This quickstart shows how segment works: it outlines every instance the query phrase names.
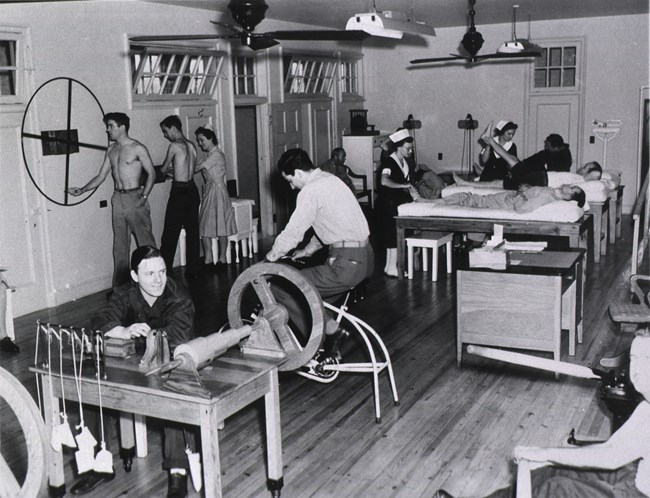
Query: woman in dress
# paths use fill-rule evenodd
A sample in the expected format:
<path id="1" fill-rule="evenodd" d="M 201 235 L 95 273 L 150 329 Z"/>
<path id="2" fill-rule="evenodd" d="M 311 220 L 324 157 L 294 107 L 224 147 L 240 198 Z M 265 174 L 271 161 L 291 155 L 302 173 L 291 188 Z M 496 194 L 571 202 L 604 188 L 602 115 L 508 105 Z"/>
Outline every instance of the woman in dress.
<path id="1" fill-rule="evenodd" d="M 389 136 L 393 152 L 382 159 L 380 167 L 380 178 L 377 204 L 379 225 L 386 249 L 386 263 L 383 272 L 390 277 L 397 277 L 397 255 L 396 226 L 394 218 L 398 214 L 397 210 L 399 205 L 412 201 L 419 196 L 413 184 L 414 175 L 409 166 L 409 159 L 413 152 L 413 140 L 407 129 L 401 129 Z"/>
<path id="2" fill-rule="evenodd" d="M 483 182 L 506 179 L 509 175 L 510 167 L 506 161 L 497 153 L 493 149 L 490 145 L 486 143 L 481 151 L 479 158 L 479 162 L 483 169 L 481 173 L 479 181 Z M 518 125 L 510 121 L 501 120 L 494 127 L 495 140 L 510 154 L 517 157 L 517 147 L 512 141 L 518 127 Z"/>
<path id="3" fill-rule="evenodd" d="M 235 215 L 230 197 L 227 190 L 226 179 L 226 165 L 224 153 L 218 147 L 218 141 L 212 129 L 205 127 L 199 127 L 195 133 L 198 146 L 206 154 L 197 163 L 195 167 L 195 173 L 201 171 L 205 182 L 199 214 L 199 229 L 204 251 L 205 264 L 222 264 L 226 262 L 227 240 L 228 236 L 236 233 Z M 219 261 L 212 261 L 211 239 L 219 237 Z"/>

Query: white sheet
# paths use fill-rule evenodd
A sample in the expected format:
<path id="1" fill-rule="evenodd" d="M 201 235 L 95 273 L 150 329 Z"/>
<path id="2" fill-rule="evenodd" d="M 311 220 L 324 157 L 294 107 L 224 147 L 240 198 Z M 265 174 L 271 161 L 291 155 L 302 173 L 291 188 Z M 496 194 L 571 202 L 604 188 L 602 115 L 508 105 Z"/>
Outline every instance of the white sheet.
<path id="1" fill-rule="evenodd" d="M 450 206 L 428 202 L 415 202 L 398 205 L 398 216 L 428 216 L 447 217 L 513 220 L 542 221 L 573 222 L 577 221 L 584 215 L 584 210 L 578 207 L 576 201 L 557 201 L 541 207 L 529 213 L 517 213 L 512 210 L 504 210 L 462 207 L 463 206 Z"/>

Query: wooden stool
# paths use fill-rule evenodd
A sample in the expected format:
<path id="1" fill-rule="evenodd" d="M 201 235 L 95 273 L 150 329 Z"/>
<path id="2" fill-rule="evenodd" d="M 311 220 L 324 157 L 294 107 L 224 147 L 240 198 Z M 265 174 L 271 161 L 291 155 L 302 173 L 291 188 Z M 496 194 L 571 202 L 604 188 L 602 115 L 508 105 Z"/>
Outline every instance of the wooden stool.
<path id="1" fill-rule="evenodd" d="M 433 248 L 432 267 L 432 281 L 437 281 L 438 269 L 438 248 L 446 244 L 447 273 L 452 273 L 452 251 L 453 233 L 449 232 L 423 232 L 423 233 L 406 238 L 406 241 L 408 253 L 407 257 L 408 271 L 408 279 L 413 279 L 413 258 L 414 248 L 418 247 L 422 248 L 423 271 L 427 271 L 428 263 L 427 248 Z"/>

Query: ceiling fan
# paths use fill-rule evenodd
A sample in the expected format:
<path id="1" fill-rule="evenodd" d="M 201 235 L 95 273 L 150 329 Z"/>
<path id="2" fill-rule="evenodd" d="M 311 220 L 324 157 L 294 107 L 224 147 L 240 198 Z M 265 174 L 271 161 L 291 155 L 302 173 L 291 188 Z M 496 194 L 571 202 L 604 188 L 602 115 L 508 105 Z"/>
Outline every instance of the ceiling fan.
<path id="1" fill-rule="evenodd" d="M 513 6 L 514 11 L 513 16 L 513 30 L 512 32 L 513 40 L 506 42 L 494 53 L 478 55 L 484 41 L 481 33 L 476 30 L 474 19 L 475 13 L 474 6 L 477 0 L 469 0 L 469 7 L 470 25 L 461 42 L 462 47 L 469 55 L 454 54 L 444 57 L 417 59 L 409 61 L 412 64 L 419 64 L 454 61 L 461 61 L 471 63 L 477 62 L 488 59 L 508 59 L 537 57 L 541 55 L 541 48 L 527 40 L 523 39 L 517 39 L 514 25 L 516 21 L 515 16 L 517 6 Z"/>
<path id="2" fill-rule="evenodd" d="M 227 29 L 231 32 L 227 34 L 195 35 L 182 35 L 138 36 L 130 37 L 131 42 L 157 42 L 190 40 L 239 39 L 243 45 L 255 50 L 261 50 L 277 45 L 280 40 L 299 40 L 322 41 L 326 40 L 343 41 L 360 41 L 370 36 L 366 31 L 357 30 L 353 31 L 337 30 L 306 30 L 272 31 L 260 33 L 254 31 L 256 27 L 265 17 L 265 13 L 268 8 L 265 0 L 231 0 L 227 6 L 233 19 L 239 26 L 214 21 L 210 21 L 216 25 Z"/>

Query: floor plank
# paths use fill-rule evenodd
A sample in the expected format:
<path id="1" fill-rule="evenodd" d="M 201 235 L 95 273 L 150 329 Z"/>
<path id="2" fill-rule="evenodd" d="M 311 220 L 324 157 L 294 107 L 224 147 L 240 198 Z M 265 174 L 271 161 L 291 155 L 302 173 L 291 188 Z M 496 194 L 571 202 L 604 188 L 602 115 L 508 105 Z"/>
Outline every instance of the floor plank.
<path id="1" fill-rule="evenodd" d="M 455 277 L 441 270 L 438 282 L 430 282 L 430 274 L 417 271 L 413 280 L 383 279 L 381 257 L 377 258 L 378 271 L 369 283 L 364 300 L 351 306 L 351 311 L 374 327 L 384 340 L 392 358 L 401 405 L 393 406 L 387 376 L 380 377 L 382 422 L 375 424 L 371 376 L 343 373 L 333 384 L 318 384 L 290 373 L 280 374 L 281 418 L 285 477 L 284 497 L 428 497 L 441 486 L 456 496 L 479 497 L 511 482 L 513 473 L 512 449 L 516 444 L 562 445 L 573 426 L 581 437 L 606 438 L 610 430 L 609 417 L 598 396 L 598 382 L 563 377 L 557 382 L 551 374 L 464 355 L 462 369 L 456 368 L 455 331 L 456 310 Z M 622 348 L 628 339 L 617 334 L 607 315 L 607 303 L 628 299 L 629 258 L 632 239 L 627 222 L 623 235 L 592 270 L 586 287 L 584 343 L 577 345 L 575 358 L 566 356 L 568 337 L 563 336 L 562 360 L 587 365 Z M 262 403 L 258 403 L 229 418 L 220 434 L 222 480 L 225 496 L 248 497 L 267 496 Z M 91 313 L 105 301 L 105 292 L 16 319 L 15 328 L 22 351 L 19 355 L 0 354 L 0 365 L 15 374 L 35 397 L 35 379 L 27 370 L 33 362 L 36 320 L 87 327 Z M 166 475 L 161 468 L 159 422 L 149 420 L 149 457 L 134 461 L 133 470 L 127 474 L 115 456 L 117 479 L 86 496 L 92 497 L 124 496 L 133 497 L 165 496 Z M 215 331 L 227 321 L 226 304 L 231 284 L 250 261 L 246 260 L 220 273 L 206 274 L 188 284 L 197 310 L 197 332 L 203 336 Z M 3 455 L 10 449 L 12 467 L 21 469 L 24 455 L 16 441 L 17 424 L 3 416 L 7 408 L 0 403 L 0 415 L 3 421 L 0 434 Z M 359 361 L 364 357 L 358 344 L 351 340 L 344 348 L 346 360 Z M 69 487 L 74 478 L 73 454 L 66 455 L 66 481 Z M 263 255 L 270 241 L 261 241 Z"/>

